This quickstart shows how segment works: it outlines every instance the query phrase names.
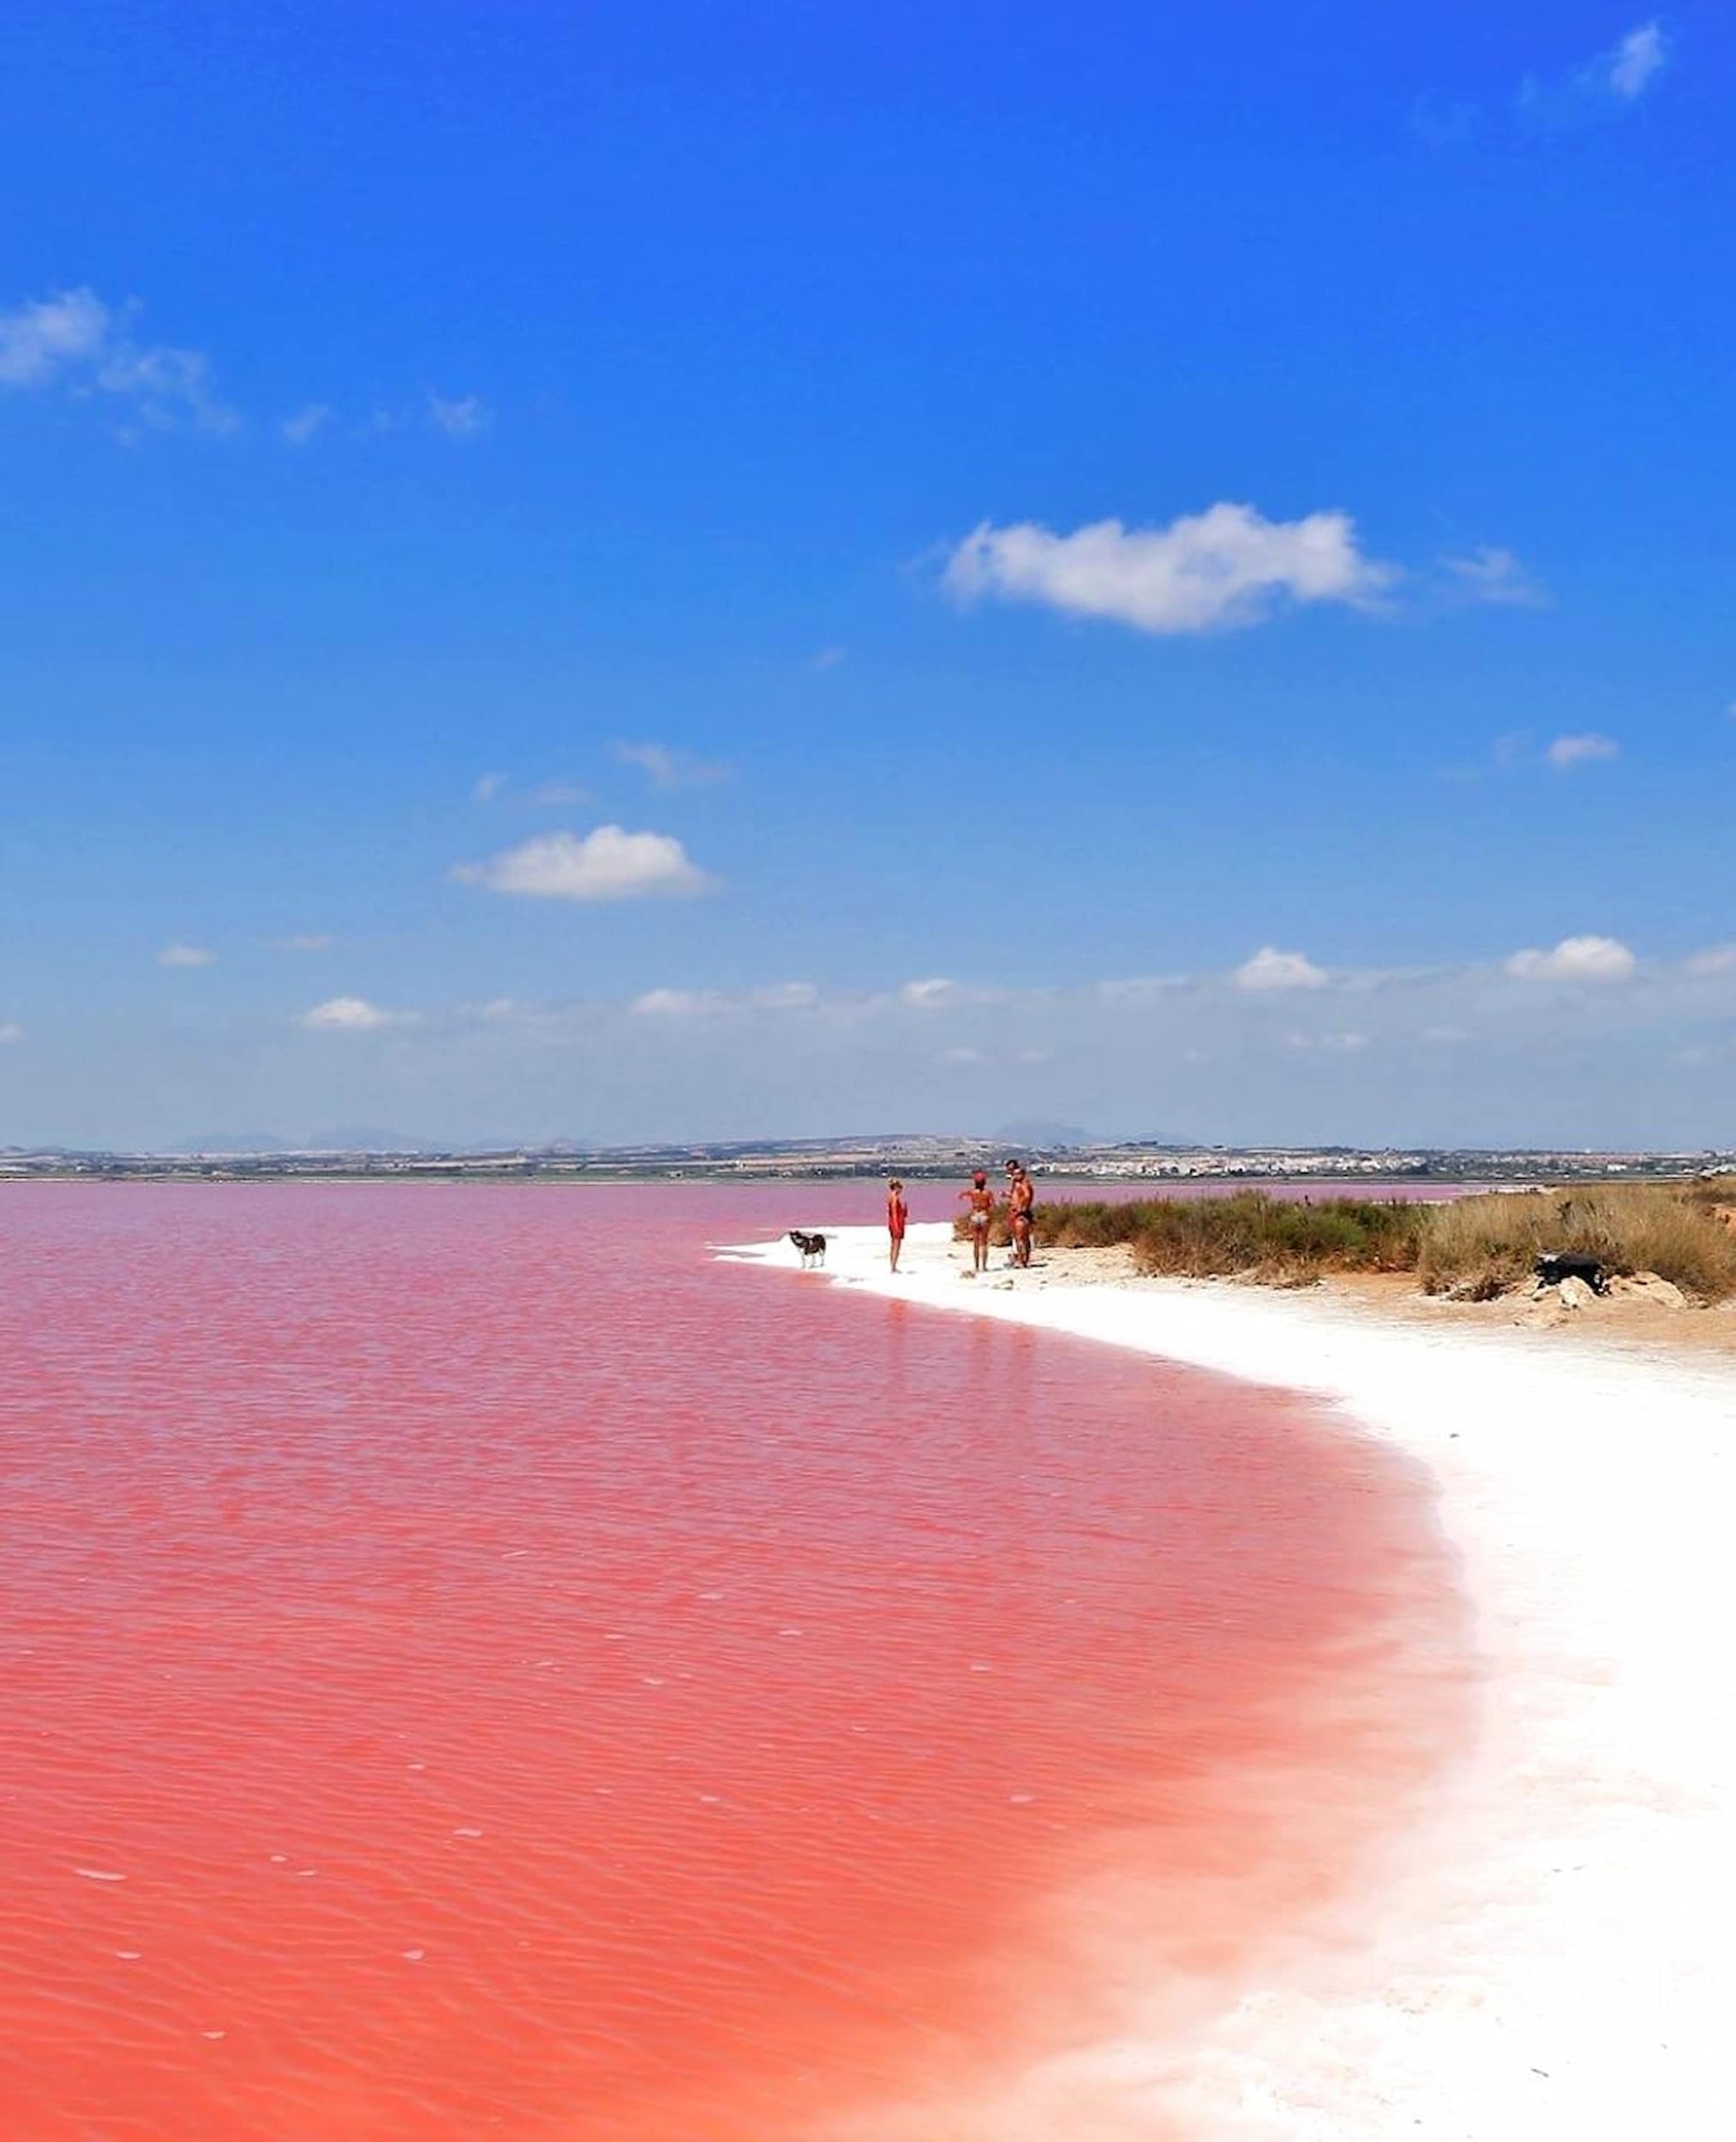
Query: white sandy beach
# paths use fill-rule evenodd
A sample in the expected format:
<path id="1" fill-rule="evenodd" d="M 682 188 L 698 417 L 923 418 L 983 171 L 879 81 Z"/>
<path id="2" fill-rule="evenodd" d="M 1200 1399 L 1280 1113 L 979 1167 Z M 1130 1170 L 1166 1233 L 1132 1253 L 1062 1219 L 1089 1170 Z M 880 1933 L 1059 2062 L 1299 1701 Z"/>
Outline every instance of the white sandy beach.
<path id="1" fill-rule="evenodd" d="M 1538 2142 L 1538 2138 L 1698 2138 L 1736 2132 L 1736 2068 L 1725 2049 L 1736 1995 L 1736 1379 L 1728 1359 L 1571 1336 L 1399 1318 L 1339 1300 L 1211 1283 L 1088 1283 L 1045 1271 L 968 1281 L 947 1226 L 913 1227 L 900 1277 L 889 1277 L 880 1228 L 831 1228 L 825 1283 L 1068 1333 L 1324 1397 L 1426 1467 L 1437 1484 L 1439 1519 L 1473 1610 L 1481 1682 L 1477 1735 L 1404 1848 L 1311 1939 L 1273 1956 L 1269 1974 L 1177 2043 L 1143 2035 L 1135 2013 L 1111 2042 L 1078 2049 L 1019 2079 L 993 2107 L 942 2122 L 947 2135 L 1082 2142 L 1138 2136 L 1328 2142 Z M 795 1252 L 782 1242 L 725 1253 L 794 1265 Z"/>

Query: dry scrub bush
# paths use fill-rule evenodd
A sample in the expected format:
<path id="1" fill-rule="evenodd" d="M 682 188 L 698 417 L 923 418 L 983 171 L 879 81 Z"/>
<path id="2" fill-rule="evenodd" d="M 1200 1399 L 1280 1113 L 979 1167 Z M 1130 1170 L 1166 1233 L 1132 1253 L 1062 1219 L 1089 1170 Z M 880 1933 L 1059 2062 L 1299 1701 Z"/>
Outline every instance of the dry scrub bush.
<path id="1" fill-rule="evenodd" d="M 1039 1242 L 1051 1248 L 1128 1247 L 1141 1271 L 1191 1277 L 1248 1275 L 1271 1285 L 1306 1286 L 1330 1270 L 1407 1271 L 1415 1267 L 1421 1222 L 1417 1206 L 1350 1199 L 1293 1202 L 1250 1190 L 1225 1197 L 1065 1202 L 1038 1206 L 1035 1231 Z M 994 1237 L 1004 1239 L 1004 1221 L 998 1218 Z"/>
<path id="2" fill-rule="evenodd" d="M 1420 1245 L 1417 1271 L 1425 1291 L 1457 1293 L 1484 1300 L 1529 1277 L 1541 1254 L 1565 1253 L 1594 1256 L 1613 1274 L 1654 1271 L 1703 1301 L 1716 1301 L 1736 1292 L 1736 1238 L 1709 1212 L 1664 1188 L 1637 1185 L 1591 1188 L 1538 1195 L 1482 1195 L 1430 1207 Z"/>

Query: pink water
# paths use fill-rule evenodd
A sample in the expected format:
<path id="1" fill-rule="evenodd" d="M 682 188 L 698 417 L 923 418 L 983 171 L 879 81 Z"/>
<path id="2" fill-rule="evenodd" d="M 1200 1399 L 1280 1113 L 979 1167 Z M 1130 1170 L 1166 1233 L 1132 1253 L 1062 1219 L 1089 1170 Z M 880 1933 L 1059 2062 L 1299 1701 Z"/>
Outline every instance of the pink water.
<path id="1" fill-rule="evenodd" d="M 1418 1480 L 1298 1400 L 1031 1332 L 841 1295 L 819 1282 L 709 1260 L 705 1244 L 776 1230 L 837 1193 L 669 1188 L 25 1186 L 0 1197 L 0 1457 L 6 1509 L 0 1632 L 0 2095 L 8 2142 L 398 2142 L 398 2138 L 777 2142 L 848 2111 L 1000 2085 L 1025 2058 L 1093 2030 L 1142 1972 L 1230 1983 L 1274 1930 L 1356 1884 L 1368 1838 L 1399 1822 L 1456 1731 L 1453 1601 Z"/>

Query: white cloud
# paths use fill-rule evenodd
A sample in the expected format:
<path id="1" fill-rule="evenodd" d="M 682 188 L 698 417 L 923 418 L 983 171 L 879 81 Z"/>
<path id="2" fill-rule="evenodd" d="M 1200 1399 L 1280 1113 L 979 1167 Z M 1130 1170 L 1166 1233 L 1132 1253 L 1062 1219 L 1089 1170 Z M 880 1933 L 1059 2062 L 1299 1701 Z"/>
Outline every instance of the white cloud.
<path id="1" fill-rule="evenodd" d="M 810 667 L 815 672 L 824 672 L 838 666 L 847 659 L 847 649 L 841 645 L 832 644 L 823 648 L 812 657 Z"/>
<path id="2" fill-rule="evenodd" d="M 105 394 L 125 404 L 132 426 L 162 430 L 187 424 L 218 433 L 234 431 L 241 422 L 237 413 L 218 398 L 212 386 L 210 360 L 200 350 L 165 344 L 145 344 L 135 339 L 127 325 L 136 308 L 117 311 L 86 286 L 0 313 L 0 385 L 30 390 L 64 386 L 79 394 Z"/>
<path id="3" fill-rule="evenodd" d="M 1602 64 L 1606 69 L 1608 87 L 1617 96 L 1631 101 L 1642 94 L 1665 63 L 1667 51 L 1660 24 L 1655 19 L 1628 33 Z"/>
<path id="4" fill-rule="evenodd" d="M 1705 948 L 1690 956 L 1685 963 L 1686 972 L 1697 978 L 1736 973 L 1736 943 L 1726 943 Z"/>
<path id="5" fill-rule="evenodd" d="M 328 404 L 311 402 L 294 415 L 280 421 L 278 428 L 283 437 L 292 446 L 300 446 L 308 444 L 328 422 L 332 413 Z"/>
<path id="6" fill-rule="evenodd" d="M 1651 86 L 1669 59 L 1669 45 L 1659 21 L 1653 18 L 1629 31 L 1611 48 L 1553 81 L 1528 78 L 1519 91 L 1519 109 L 1524 117 L 1546 130 L 1583 125 L 1631 109 Z"/>
<path id="7" fill-rule="evenodd" d="M 1368 1044 L 1368 1034 L 1354 1032 L 1340 1032 L 1315 1034 L 1293 1031 L 1284 1036 L 1286 1047 L 1300 1052 L 1320 1051 L 1336 1054 L 1358 1053 Z"/>
<path id="8" fill-rule="evenodd" d="M 1637 969 L 1635 955 L 1622 942 L 1606 936 L 1586 935 L 1563 939 L 1549 950 L 1529 948 L 1516 952 L 1506 961 L 1506 972 L 1512 977 L 1530 980 L 1556 980 L 1605 983 L 1629 979 Z"/>
<path id="9" fill-rule="evenodd" d="M 664 988 L 645 992 L 632 1002 L 630 1009 L 634 1015 L 660 1018 L 679 1018 L 690 1017 L 716 1008 L 720 1001 L 714 992 L 686 990 Z"/>
<path id="10" fill-rule="evenodd" d="M 1340 512 L 1318 512 L 1292 522 L 1271 521 L 1247 505 L 1221 502 L 1196 515 L 1181 517 L 1163 528 L 1130 529 L 1112 518 L 1061 536 L 1032 521 L 998 528 L 985 522 L 954 551 L 945 571 L 945 584 L 961 601 L 985 597 L 1039 604 L 1073 614 L 1114 619 L 1153 635 L 1198 633 L 1260 623 L 1284 601 L 1372 606 L 1398 577 L 1395 570 L 1362 555 L 1350 518 Z"/>
<path id="11" fill-rule="evenodd" d="M 93 361 L 100 352 L 111 331 L 111 316 L 107 306 L 88 288 L 80 288 L 45 300 L 29 301 L 0 315 L 0 386 L 31 387 L 51 384 L 62 373 Z"/>
<path id="12" fill-rule="evenodd" d="M 937 1008 L 955 1001 L 961 994 L 960 984 L 947 978 L 931 978 L 910 981 L 902 985 L 899 992 L 900 1000 L 906 1005 L 923 1008 Z"/>
<path id="13" fill-rule="evenodd" d="M 318 1032 L 368 1032 L 415 1023 L 416 1014 L 390 1012 L 356 996 L 338 996 L 317 1005 L 301 1015 L 299 1024 L 305 1029 Z"/>
<path id="14" fill-rule="evenodd" d="M 1284 951 L 1268 946 L 1260 948 L 1232 972 L 1230 978 L 1236 989 L 1255 991 L 1319 989 L 1327 984 L 1329 975 L 1300 952 Z"/>
<path id="15" fill-rule="evenodd" d="M 0 1022 L 0 1045 L 10 1045 L 21 1043 L 25 1037 L 25 1029 L 22 1025 L 15 1021 Z"/>
<path id="16" fill-rule="evenodd" d="M 479 804 L 486 804 L 493 800 L 506 785 L 507 775 L 496 772 L 490 772 L 480 776 L 475 783 L 472 793 L 473 799 Z"/>
<path id="17" fill-rule="evenodd" d="M 1440 560 L 1462 592 L 1478 601 L 1498 606 L 1537 607 L 1547 605 L 1547 595 L 1512 550 L 1484 544 L 1463 555 L 1446 555 Z"/>
<path id="18" fill-rule="evenodd" d="M 1545 755 L 1550 765 L 1558 770 L 1566 771 L 1577 765 L 1593 762 L 1612 760 L 1619 756 L 1619 745 L 1614 739 L 1597 733 L 1582 733 L 1562 735 L 1553 739 L 1547 748 Z"/>
<path id="19" fill-rule="evenodd" d="M 305 954 L 320 953 L 332 948 L 335 939 L 328 933 L 300 933 L 279 941 L 279 948 Z"/>
<path id="20" fill-rule="evenodd" d="M 565 830 L 532 838 L 482 864 L 457 865 L 453 876 L 497 893 L 592 902 L 616 901 L 655 896 L 689 896 L 708 890 L 712 881 L 691 862 L 678 838 L 655 833 L 632 833 L 615 824 L 607 824 L 582 837 Z"/>
<path id="21" fill-rule="evenodd" d="M 664 791 L 711 786 L 727 778 L 728 769 L 721 763 L 653 742 L 616 744 L 613 756 L 620 763 L 634 766 L 645 775 L 653 787 Z"/>
<path id="22" fill-rule="evenodd" d="M 487 430 L 493 422 L 493 414 L 479 397 L 474 394 L 446 398 L 430 390 L 426 396 L 427 421 L 437 430 L 452 439 L 470 439 Z"/>
<path id="23" fill-rule="evenodd" d="M 216 962 L 218 955 L 213 950 L 177 942 L 167 945 L 157 955 L 158 964 L 166 968 L 195 969 L 209 966 Z"/>
<path id="24" fill-rule="evenodd" d="M 558 779 L 542 781 L 531 793 L 530 800 L 539 806 L 567 807 L 586 804 L 590 799 L 587 792 L 577 784 Z"/>
<path id="25" fill-rule="evenodd" d="M 987 1060 L 983 1052 L 971 1045 L 958 1045 L 944 1050 L 940 1059 L 943 1064 L 954 1067 L 967 1067 L 982 1064 Z"/>
<path id="26" fill-rule="evenodd" d="M 751 1002 L 757 1008 L 781 1010 L 805 1008 L 817 1005 L 820 1000 L 820 991 L 814 984 L 805 982 L 790 982 L 757 989 L 751 993 Z"/>

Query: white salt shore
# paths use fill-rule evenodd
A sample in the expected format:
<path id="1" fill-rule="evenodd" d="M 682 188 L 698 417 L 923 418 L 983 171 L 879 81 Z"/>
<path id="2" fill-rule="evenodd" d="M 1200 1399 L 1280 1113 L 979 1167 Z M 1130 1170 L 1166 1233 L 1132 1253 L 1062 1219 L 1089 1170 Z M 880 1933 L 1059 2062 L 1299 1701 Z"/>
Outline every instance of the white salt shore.
<path id="1" fill-rule="evenodd" d="M 894 1278 L 880 1228 L 827 1228 L 829 1283 L 930 1306 L 1055 1330 L 1324 1398 L 1427 1468 L 1437 1486 L 1438 1518 L 1475 1616 L 1480 1709 L 1474 1743 L 1364 1894 L 1178 2043 L 1128 2018 L 1112 2039 L 1046 2061 L 986 2105 L 895 2131 L 997 2142 L 1129 2142 L 1134 2136 L 1202 2142 L 1421 2142 L 1694 2141 L 1736 2129 L 1736 1380 L 1729 1367 L 1547 1334 L 1429 1327 L 1330 1300 L 1212 1283 L 1006 1284 L 1002 1251 L 986 1279 L 963 1280 L 949 1227 L 917 1226 Z M 793 1265 L 795 1251 L 782 1241 L 723 1253 Z"/>

